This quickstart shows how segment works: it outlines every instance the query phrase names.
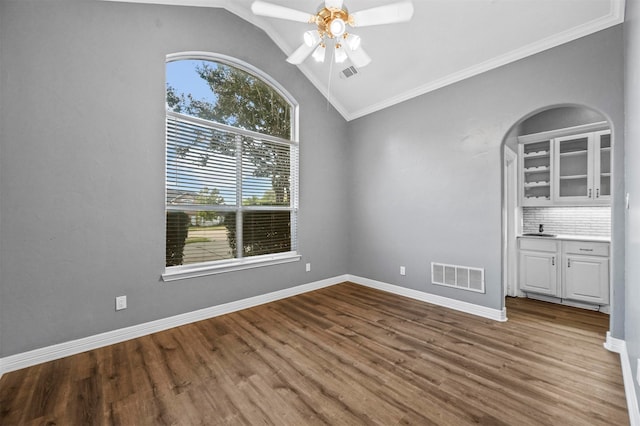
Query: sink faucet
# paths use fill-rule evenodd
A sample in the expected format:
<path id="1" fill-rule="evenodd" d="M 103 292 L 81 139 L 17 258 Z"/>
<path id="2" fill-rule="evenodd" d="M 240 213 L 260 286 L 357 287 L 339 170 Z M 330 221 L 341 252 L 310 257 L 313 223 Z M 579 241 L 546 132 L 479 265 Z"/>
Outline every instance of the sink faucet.
<path id="1" fill-rule="evenodd" d="M 544 229 L 543 224 L 540 224 L 539 227 L 539 233 L 543 233 L 544 231 Z"/>

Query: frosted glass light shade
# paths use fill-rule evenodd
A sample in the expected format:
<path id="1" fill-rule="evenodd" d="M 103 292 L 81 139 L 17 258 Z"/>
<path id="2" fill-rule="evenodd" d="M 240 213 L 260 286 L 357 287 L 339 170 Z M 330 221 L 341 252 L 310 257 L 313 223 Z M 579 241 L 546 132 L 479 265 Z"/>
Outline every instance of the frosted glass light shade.
<path id="1" fill-rule="evenodd" d="M 312 55 L 313 59 L 318 62 L 324 62 L 326 52 L 326 48 L 324 44 L 320 44 L 315 50 Z"/>
<path id="2" fill-rule="evenodd" d="M 352 34 L 348 34 L 346 38 L 345 37 L 345 41 L 349 49 L 353 51 L 358 49 L 359 48 L 361 43 L 361 39 L 358 35 Z"/>
<path id="3" fill-rule="evenodd" d="M 307 46 L 312 47 L 310 46 L 315 46 L 320 40 L 320 36 L 317 30 L 310 30 L 310 31 L 306 31 L 304 34 L 304 41 Z"/>
<path id="4" fill-rule="evenodd" d="M 336 46 L 335 53 L 335 62 L 338 63 L 343 63 L 347 58 L 347 54 L 344 48 L 341 44 L 337 44 Z"/>

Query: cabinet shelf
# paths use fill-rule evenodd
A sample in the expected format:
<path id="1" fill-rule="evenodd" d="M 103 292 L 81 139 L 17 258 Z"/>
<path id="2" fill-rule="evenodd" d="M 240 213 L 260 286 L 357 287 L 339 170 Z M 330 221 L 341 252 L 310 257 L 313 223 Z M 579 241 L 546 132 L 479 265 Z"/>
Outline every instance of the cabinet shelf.
<path id="1" fill-rule="evenodd" d="M 535 167 L 525 168 L 524 171 L 526 173 L 536 173 L 550 170 L 550 167 L 548 166 L 538 166 L 540 167 Z"/>
<path id="2" fill-rule="evenodd" d="M 550 186 L 550 182 L 546 181 L 542 181 L 538 182 L 529 182 L 524 184 L 524 188 L 543 187 L 547 186 L 546 187 Z"/>
<path id="3" fill-rule="evenodd" d="M 585 174 L 580 174 L 582 175 L 573 175 L 559 176 L 560 180 L 568 180 L 581 179 L 585 179 L 589 176 Z"/>
<path id="4" fill-rule="evenodd" d="M 535 152 L 525 153 L 523 156 L 523 158 L 527 159 L 532 158 L 545 157 L 549 157 L 550 155 L 550 151 L 539 151 Z"/>
<path id="5" fill-rule="evenodd" d="M 563 157 L 581 156 L 589 154 L 587 150 L 581 150 L 580 151 L 562 152 L 558 154 L 560 155 L 558 156 Z"/>

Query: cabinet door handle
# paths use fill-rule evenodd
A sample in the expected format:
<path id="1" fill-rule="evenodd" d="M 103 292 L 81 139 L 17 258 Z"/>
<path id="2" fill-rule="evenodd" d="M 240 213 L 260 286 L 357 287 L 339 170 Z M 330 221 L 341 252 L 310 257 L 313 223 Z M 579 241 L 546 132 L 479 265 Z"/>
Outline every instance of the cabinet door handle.
<path id="1" fill-rule="evenodd" d="M 580 248 L 579 250 L 582 251 L 589 252 L 593 252 L 593 249 Z"/>
<path id="2" fill-rule="evenodd" d="M 555 257 L 556 256 L 552 257 L 552 266 L 555 266 Z"/>
<path id="3" fill-rule="evenodd" d="M 588 198 L 592 198 L 592 189 L 589 189 L 588 194 Z"/>
<path id="4" fill-rule="evenodd" d="M 571 263 L 569 258 L 568 260 L 568 268 L 572 267 L 571 266 Z"/>
<path id="5" fill-rule="evenodd" d="M 598 187 L 596 190 L 596 198 L 599 198 L 599 193 L 600 189 Z"/>

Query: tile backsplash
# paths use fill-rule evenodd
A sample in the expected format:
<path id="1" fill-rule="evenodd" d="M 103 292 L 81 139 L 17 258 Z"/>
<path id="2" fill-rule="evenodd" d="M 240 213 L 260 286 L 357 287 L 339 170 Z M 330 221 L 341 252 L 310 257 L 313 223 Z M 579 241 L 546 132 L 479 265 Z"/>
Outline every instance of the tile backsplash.
<path id="1" fill-rule="evenodd" d="M 547 233 L 586 236 L 592 236 L 609 237 L 611 232 L 611 211 L 610 207 L 602 207 L 523 207 L 523 233 L 536 233 L 540 224 L 544 224 L 544 231 Z"/>

